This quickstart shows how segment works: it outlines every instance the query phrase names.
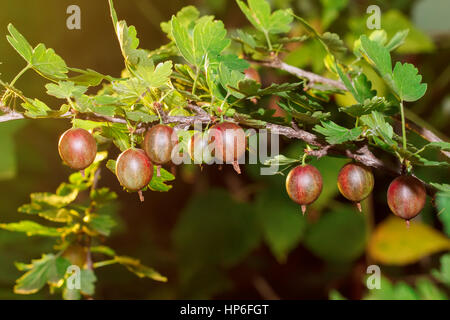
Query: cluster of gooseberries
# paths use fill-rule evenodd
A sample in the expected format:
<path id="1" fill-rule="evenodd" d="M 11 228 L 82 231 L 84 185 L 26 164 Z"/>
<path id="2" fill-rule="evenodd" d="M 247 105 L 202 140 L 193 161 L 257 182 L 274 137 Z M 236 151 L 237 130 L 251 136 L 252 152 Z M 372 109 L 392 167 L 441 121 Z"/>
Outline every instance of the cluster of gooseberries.
<path id="1" fill-rule="evenodd" d="M 393 180 L 390 185 L 387 192 L 387 202 L 392 212 L 397 216 L 405 219 L 409 226 L 409 220 L 418 215 L 425 205 L 426 197 L 426 191 L 422 182 L 418 179 L 409 175 L 402 175 Z M 319 196 L 322 190 L 322 177 L 318 169 L 311 165 L 305 164 L 293 168 L 289 173 L 286 180 L 286 188 L 289 196 L 292 200 L 301 205 L 303 215 L 306 210 L 306 206 L 314 202 Z M 342 167 L 338 175 L 337 185 L 339 190 L 344 197 L 355 203 L 361 212 L 361 207 L 360 202 L 369 196 L 374 186 L 374 177 L 371 169 L 359 163 L 348 163 Z"/>
<path id="2" fill-rule="evenodd" d="M 122 152 L 117 158 L 115 171 L 119 182 L 125 188 L 131 191 L 137 191 L 142 202 L 144 200 L 141 190 L 149 184 L 153 176 L 153 164 L 157 165 L 157 176 L 160 176 L 160 169 L 162 165 L 171 161 L 174 148 L 177 144 L 178 140 L 173 128 L 164 124 L 159 124 L 152 127 L 146 132 L 142 145 L 142 149 L 132 147 Z M 188 145 L 188 152 L 191 158 L 195 161 L 210 163 L 213 158 L 217 159 L 225 163 L 231 162 L 235 170 L 240 173 L 238 161 L 245 153 L 246 147 L 244 130 L 235 123 L 223 122 L 214 125 L 208 130 L 208 134 L 197 132 L 191 138 Z M 97 151 L 97 144 L 92 134 L 81 128 L 72 128 L 63 133 L 60 138 L 58 147 L 61 158 L 70 167 L 77 170 L 84 170 L 94 161 Z M 208 157 L 207 149 L 214 142 L 214 150 L 210 150 Z"/>
<path id="3" fill-rule="evenodd" d="M 120 154 L 116 162 L 116 175 L 121 185 L 131 191 L 138 191 L 141 201 L 143 197 L 141 190 L 149 184 L 153 176 L 153 164 L 157 165 L 157 173 L 159 177 L 161 165 L 171 162 L 172 152 L 178 141 L 172 127 L 161 124 L 152 127 L 146 132 L 141 149 L 135 148 L 129 148 Z M 190 139 L 188 145 L 188 152 L 191 158 L 196 162 L 210 163 L 214 158 L 226 163 L 231 161 L 236 172 L 241 172 L 237 161 L 244 155 L 246 148 L 245 134 L 242 128 L 233 122 L 222 122 L 211 127 L 208 133 L 196 132 Z M 412 176 L 402 175 L 393 180 L 389 187 L 387 194 L 388 205 L 394 214 L 406 220 L 409 225 L 409 220 L 417 216 L 424 206 L 426 199 L 426 191 L 421 181 Z M 86 168 L 94 161 L 97 151 L 97 146 L 94 137 L 86 130 L 79 128 L 72 128 L 63 133 L 59 142 L 59 152 L 63 161 L 74 169 L 81 170 Z M 292 200 L 301 205 L 303 215 L 306 210 L 306 206 L 312 203 L 319 197 L 323 186 L 322 177 L 318 169 L 311 165 L 303 164 L 292 169 L 289 173 L 286 180 L 287 193 Z M 342 167 L 339 173 L 337 182 L 338 188 L 343 196 L 356 204 L 361 212 L 360 202 L 369 196 L 374 186 L 374 177 L 370 168 L 358 163 L 348 163 Z M 214 151 L 207 148 L 214 142 Z"/>

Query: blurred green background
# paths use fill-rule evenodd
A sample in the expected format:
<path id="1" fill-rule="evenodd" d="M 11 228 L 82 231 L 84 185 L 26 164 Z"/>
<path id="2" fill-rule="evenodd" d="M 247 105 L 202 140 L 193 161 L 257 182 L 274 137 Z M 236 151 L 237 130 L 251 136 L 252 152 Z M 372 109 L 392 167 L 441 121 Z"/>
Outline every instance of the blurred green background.
<path id="1" fill-rule="evenodd" d="M 445 298 L 449 291 L 430 276 L 431 270 L 439 268 L 442 253 L 449 250 L 450 218 L 449 199 L 440 200 L 436 209 L 429 203 L 407 232 L 402 221 L 392 220 L 385 198 L 391 177 L 375 171 L 376 183 L 373 195 L 363 203 L 363 215 L 338 194 L 336 180 L 339 169 L 346 161 L 342 159 L 325 158 L 313 162 L 323 174 L 325 188 L 319 200 L 310 208 L 306 218 L 301 216 L 299 208 L 286 196 L 283 176 L 260 177 L 258 166 L 246 166 L 238 177 L 231 168 L 204 167 L 202 171 L 196 166 L 179 167 L 173 189 L 167 193 L 147 193 L 145 204 L 138 203 L 136 195 L 122 192 L 117 180 L 108 170 L 104 170 L 100 185 L 107 185 L 120 194 L 118 204 L 114 209 L 120 222 L 108 244 L 118 252 L 137 257 L 169 278 L 166 284 L 140 279 L 117 266 L 105 267 L 98 271 L 96 298 L 113 299 L 171 299 L 180 298 L 255 299 L 266 298 L 305 299 L 352 298 Z M 408 109 L 433 126 L 442 137 L 450 136 L 450 18 L 449 0 L 389 1 L 273 0 L 273 7 L 291 7 L 323 33 L 327 30 L 340 34 L 349 47 L 361 33 L 367 33 L 365 8 L 374 3 L 382 9 L 381 23 L 388 35 L 405 28 L 411 29 L 407 42 L 396 53 L 394 60 L 409 61 L 417 66 L 429 88 L 425 97 Z M 72 67 L 91 68 L 104 74 L 119 76 L 123 67 L 123 61 L 110 19 L 107 1 L 25 0 L 3 0 L 0 5 L 0 77 L 8 82 L 23 68 L 24 62 L 6 42 L 7 24 L 12 22 L 33 45 L 41 42 L 54 49 Z M 57 150 L 58 136 L 70 126 L 67 120 L 22 120 L 0 124 L 0 222 L 13 222 L 23 218 L 16 210 L 22 204 L 27 203 L 31 192 L 52 191 L 72 172 L 60 162 Z M 168 41 L 158 25 L 184 6 L 191 4 L 223 21 L 228 29 L 249 25 L 234 1 L 216 0 L 191 1 L 173 0 L 115 0 L 115 6 L 120 18 L 136 26 L 143 48 L 154 49 Z M 26 262 L 51 250 L 51 243 L 45 239 L 0 231 L 0 299 L 53 298 L 46 289 L 32 296 L 13 295 L 13 281 L 22 274 L 14 267 L 14 261 Z M 320 48 L 312 41 L 299 46 L 293 45 L 285 59 L 288 63 L 320 73 L 324 71 Z M 37 97 L 55 108 L 58 102 L 45 94 L 45 80 L 28 71 L 16 84 L 27 96 Z M 370 293 L 365 288 L 366 267 L 371 264 L 380 264 L 384 277 L 382 290 Z M 428 181 L 449 183 L 449 171 L 444 169 L 418 169 L 415 174 Z M 73 3 L 81 7 L 81 30 L 68 30 L 66 8 Z M 283 140 L 283 153 L 297 157 L 302 147 L 298 142 Z M 265 86 L 281 76 L 272 70 L 260 70 Z M 337 98 L 337 104 L 347 104 L 348 97 Z M 377 90 L 384 90 L 382 83 L 376 83 Z"/>

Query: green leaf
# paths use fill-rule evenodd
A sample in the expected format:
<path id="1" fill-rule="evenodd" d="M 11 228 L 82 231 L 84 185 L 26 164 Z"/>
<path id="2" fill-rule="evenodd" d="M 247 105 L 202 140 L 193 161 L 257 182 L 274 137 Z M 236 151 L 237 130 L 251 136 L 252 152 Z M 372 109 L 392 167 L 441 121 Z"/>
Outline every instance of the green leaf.
<path id="1" fill-rule="evenodd" d="M 103 254 L 107 256 L 114 257 L 116 254 L 114 250 L 112 248 L 105 246 L 99 245 L 101 246 L 92 246 L 91 248 L 91 252 L 94 253 L 98 253 Z"/>
<path id="2" fill-rule="evenodd" d="M 409 33 L 409 29 L 405 29 L 395 33 L 395 35 L 394 35 L 386 46 L 386 47 L 389 51 L 393 51 L 402 45 L 405 41 Z"/>
<path id="3" fill-rule="evenodd" d="M 157 281 L 163 282 L 167 282 L 167 278 L 163 276 L 154 269 L 141 264 L 140 260 L 132 258 L 125 256 L 117 256 L 113 258 L 118 263 L 125 266 L 128 270 L 136 275 L 141 278 L 148 278 Z"/>
<path id="4" fill-rule="evenodd" d="M 95 231 L 104 236 L 108 236 L 111 234 L 111 230 L 117 225 L 116 221 L 109 215 L 105 214 L 100 215 L 96 214 L 91 214 L 89 217 L 89 227 L 93 229 Z"/>
<path id="5" fill-rule="evenodd" d="M 248 7 L 243 1 L 237 0 L 238 5 L 249 21 L 255 28 L 264 33 L 278 34 L 282 33 L 286 33 L 290 30 L 290 26 L 289 26 L 293 19 L 292 13 L 292 9 L 277 10 L 271 13 L 270 5 L 268 1 L 264 0 L 248 0 Z"/>
<path id="6" fill-rule="evenodd" d="M 222 86 L 227 92 L 231 91 L 230 87 L 237 87 L 239 82 L 245 78 L 245 75 L 241 72 L 234 70 L 229 69 L 224 63 L 220 63 L 219 68 L 219 76 L 220 82 Z M 243 96 L 235 91 L 234 92 L 230 92 L 234 95 L 239 98 Z"/>
<path id="7" fill-rule="evenodd" d="M 360 118 L 362 123 L 366 125 L 371 129 L 370 136 L 375 137 L 380 137 L 385 144 L 386 148 L 396 149 L 397 143 L 393 140 L 394 132 L 392 126 L 388 122 L 387 123 L 383 114 L 377 111 L 372 111 L 372 113 L 368 115 L 364 115 Z"/>
<path id="8" fill-rule="evenodd" d="M 287 165 L 299 162 L 300 161 L 299 159 L 295 159 L 287 158 L 286 156 L 282 155 L 278 155 L 266 161 L 265 160 L 264 165 L 268 166 L 277 165 L 284 166 L 282 165 Z"/>
<path id="9" fill-rule="evenodd" d="M 358 215 L 351 206 L 345 206 L 343 207 L 335 208 L 330 212 L 322 216 L 318 222 L 311 226 L 306 235 L 304 242 L 305 246 L 315 254 L 325 260 L 339 262 L 346 262 L 355 260 L 364 252 L 366 244 L 368 233 L 367 225 L 364 216 Z"/>
<path id="10" fill-rule="evenodd" d="M 160 169 L 160 175 L 158 178 L 157 173 L 157 168 L 158 167 L 154 166 L 154 172 L 153 177 L 148 186 L 152 191 L 165 192 L 169 191 L 172 187 L 171 185 L 166 184 L 166 182 L 175 180 L 175 176 L 163 168 Z"/>
<path id="11" fill-rule="evenodd" d="M 342 53 L 347 51 L 347 47 L 345 46 L 344 41 L 340 39 L 339 35 L 335 33 L 325 32 L 320 38 L 323 43 L 331 54 L 335 54 Z"/>
<path id="12" fill-rule="evenodd" d="M 242 59 L 240 59 L 237 55 L 233 54 L 223 54 L 225 55 L 220 55 L 218 58 L 218 62 L 225 65 L 227 67 L 232 70 L 235 70 L 240 72 L 244 72 L 244 70 L 250 67 L 250 65 L 246 60 Z"/>
<path id="13" fill-rule="evenodd" d="M 181 25 L 189 31 L 191 31 L 195 25 L 195 21 L 199 18 L 200 14 L 197 8 L 193 6 L 187 6 L 183 8 L 176 14 L 176 17 Z M 171 21 L 166 21 L 168 22 L 162 22 L 161 24 L 161 30 L 167 34 L 169 38 L 173 40 L 172 33 L 172 26 Z"/>
<path id="14" fill-rule="evenodd" d="M 448 142 L 441 141 L 439 142 L 431 142 L 425 145 L 424 148 L 431 148 L 440 150 L 445 151 L 450 151 L 450 143 Z M 450 191 L 450 190 L 442 190 L 445 191 Z"/>
<path id="15" fill-rule="evenodd" d="M 7 28 L 10 33 L 10 37 L 8 34 L 7 39 L 8 41 L 15 50 L 29 63 L 31 63 L 31 59 L 33 54 L 33 50 L 31 46 L 22 34 L 10 23 Z"/>
<path id="16" fill-rule="evenodd" d="M 357 127 L 352 129 L 348 129 L 337 124 L 331 121 L 322 121 L 321 126 L 317 125 L 313 128 L 313 130 L 325 136 L 326 141 L 331 144 L 340 144 L 345 142 L 357 140 L 363 131 L 361 127 Z"/>
<path id="17" fill-rule="evenodd" d="M 367 99 L 362 103 L 346 107 L 339 108 L 339 110 L 348 114 L 355 117 L 360 117 L 364 115 L 368 115 L 375 111 L 382 113 L 390 106 L 389 102 L 383 97 L 376 96 L 371 99 Z"/>
<path id="18" fill-rule="evenodd" d="M 85 93 L 87 91 L 87 87 L 85 86 L 79 86 L 70 81 L 59 81 L 58 84 L 53 83 L 49 83 L 45 85 L 45 86 L 47 90 L 47 94 L 50 95 L 54 96 L 60 99 L 68 99 L 72 97 L 78 97 Z"/>
<path id="19" fill-rule="evenodd" d="M 131 146 L 129 132 L 126 125 L 124 124 L 112 123 L 114 124 L 109 124 L 102 126 L 102 134 L 106 137 L 112 139 L 114 143 L 122 152 L 130 148 Z"/>
<path id="20" fill-rule="evenodd" d="M 75 72 L 79 73 L 80 74 L 69 78 L 67 80 L 83 86 L 97 86 L 104 80 L 112 81 L 115 78 L 105 75 L 104 75 L 94 70 L 90 69 L 84 70 L 76 68 L 69 68 L 69 70 Z"/>
<path id="21" fill-rule="evenodd" d="M 450 237 L 450 190 L 439 192 L 436 195 L 436 204 L 438 208 L 439 212 L 438 218 L 442 223 L 444 227 L 444 231 L 446 235 Z M 445 185 L 441 185 L 441 191 L 443 187 L 444 186 L 446 187 L 444 188 L 450 189 L 450 185 Z M 438 188 L 439 189 L 436 184 L 431 184 L 434 186 Z"/>
<path id="22" fill-rule="evenodd" d="M 57 190 L 56 194 L 51 193 L 47 192 L 41 193 L 32 193 L 30 196 L 32 203 L 36 202 L 36 203 L 49 205 L 54 207 L 59 208 L 66 206 L 71 203 L 77 198 L 79 191 L 78 189 L 71 186 L 67 184 L 63 183 Z"/>
<path id="23" fill-rule="evenodd" d="M 6 230 L 14 232 L 20 232 L 24 233 L 28 236 L 35 236 L 56 237 L 60 237 L 62 234 L 62 230 L 60 229 L 49 227 L 44 226 L 35 222 L 31 221 L 24 220 L 16 223 L 0 224 L 0 228 Z"/>
<path id="24" fill-rule="evenodd" d="M 58 285 L 62 282 L 67 269 L 70 265 L 70 263 L 67 259 L 50 254 L 46 254 L 40 259 L 32 260 L 32 268 L 17 280 L 13 291 L 17 294 L 32 294 L 38 292 L 47 283 L 54 285 Z"/>
<path id="25" fill-rule="evenodd" d="M 381 223 L 372 234 L 368 247 L 368 253 L 373 260 L 380 263 L 388 265 L 398 265 L 402 266 L 414 263 L 425 257 L 438 252 L 450 249 L 450 240 L 445 236 L 434 229 L 418 221 L 413 221 L 408 230 L 403 219 L 391 217 Z"/>
<path id="26" fill-rule="evenodd" d="M 144 83 L 143 85 L 146 89 L 149 87 L 154 88 L 158 88 L 168 83 L 169 78 L 172 72 L 172 61 L 165 61 L 167 62 L 157 64 L 156 69 L 152 64 L 142 65 L 138 65 L 135 72 L 137 77 Z"/>
<path id="27" fill-rule="evenodd" d="M 255 212 L 256 212 L 260 226 L 261 226 L 264 239 L 279 262 L 282 263 L 286 262 L 287 256 L 291 250 L 295 248 L 301 240 L 306 230 L 306 219 L 301 215 L 299 206 L 294 203 L 283 193 L 278 192 L 278 190 L 268 190 L 257 195 Z"/>
<path id="28" fill-rule="evenodd" d="M 31 60 L 31 64 L 34 69 L 38 72 L 50 77 L 58 79 L 63 79 L 67 78 L 68 69 L 64 60 L 58 55 L 57 55 L 53 49 L 47 49 L 44 44 L 39 44 L 33 49 L 33 54 Z"/>
<path id="29" fill-rule="evenodd" d="M 18 212 L 34 215 L 37 215 L 50 221 L 59 222 L 71 222 L 74 217 L 79 215 L 76 211 L 65 208 L 56 208 L 49 205 L 36 203 L 32 203 L 30 204 L 26 204 L 19 207 Z"/>
<path id="30" fill-rule="evenodd" d="M 120 21 L 116 23 L 116 32 L 119 42 L 122 53 L 126 64 L 134 66 L 141 64 L 146 65 L 144 64 L 152 63 L 148 56 L 148 52 L 142 49 L 138 49 L 139 44 L 139 40 L 137 37 L 137 32 L 135 27 L 133 26 L 128 27 L 125 21 Z"/>
<path id="31" fill-rule="evenodd" d="M 418 74 L 418 70 L 413 65 L 408 63 L 402 64 L 399 62 L 397 62 L 393 71 L 394 89 L 397 94 L 401 100 L 411 102 L 419 100 L 425 93 L 427 89 L 427 84 L 421 83 L 422 79 L 422 76 Z"/>
<path id="32" fill-rule="evenodd" d="M 31 100 L 31 99 L 26 102 L 22 103 L 21 106 L 26 110 L 24 114 L 28 117 L 34 118 L 43 117 L 47 116 L 49 111 L 51 111 L 51 109 L 43 102 L 37 99 Z"/>
<path id="33" fill-rule="evenodd" d="M 174 15 L 171 22 L 172 28 L 172 35 L 181 54 L 188 62 L 199 68 L 203 66 L 208 60 L 217 60 L 217 56 L 230 44 L 230 40 L 226 38 L 227 32 L 222 22 L 217 20 L 215 22 L 211 16 L 204 16 L 197 21 L 191 36 L 182 24 Z"/>
<path id="34" fill-rule="evenodd" d="M 369 39 L 367 36 L 364 35 L 360 37 L 361 42 L 361 46 L 363 55 L 370 64 L 378 71 L 380 75 L 388 84 L 392 85 L 392 63 L 390 54 L 388 48 L 387 50 L 384 46 L 377 42 Z"/>

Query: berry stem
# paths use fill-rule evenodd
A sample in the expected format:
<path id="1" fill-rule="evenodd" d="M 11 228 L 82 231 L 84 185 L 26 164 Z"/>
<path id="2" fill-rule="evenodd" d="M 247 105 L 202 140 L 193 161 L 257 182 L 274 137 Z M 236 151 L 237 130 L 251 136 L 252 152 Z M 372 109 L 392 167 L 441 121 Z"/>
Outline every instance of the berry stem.
<path id="1" fill-rule="evenodd" d="M 355 203 L 357 208 L 359 211 L 359 212 L 363 212 L 362 211 L 361 203 L 359 202 L 357 202 Z"/>
<path id="2" fill-rule="evenodd" d="M 305 215 L 307 207 L 306 205 L 301 205 L 302 214 Z"/>
<path id="3" fill-rule="evenodd" d="M 142 190 L 139 190 L 138 192 L 139 198 L 141 202 L 144 202 L 144 196 L 142 192 Z"/>
<path id="4" fill-rule="evenodd" d="M 197 67 L 196 73 L 192 89 L 192 95 L 195 95 L 195 93 L 197 85 L 198 79 L 200 72 L 199 68 Z"/>
<path id="5" fill-rule="evenodd" d="M 29 64 L 23 68 L 16 76 L 11 82 L 9 85 L 12 86 L 14 86 L 15 82 L 29 69 L 30 69 L 31 66 Z"/>
<path id="6" fill-rule="evenodd" d="M 406 150 L 407 148 L 406 134 L 405 121 L 405 116 L 404 112 L 403 99 L 400 103 L 401 120 L 402 126 L 402 135 L 403 149 Z"/>
<path id="7" fill-rule="evenodd" d="M 237 161 L 233 161 L 232 164 L 235 171 L 239 174 L 241 174 L 240 166 L 239 165 Z"/>
<path id="8" fill-rule="evenodd" d="M 159 165 L 157 165 L 157 177 L 160 177 L 161 175 L 161 171 L 160 173 L 161 169 L 161 166 Z"/>

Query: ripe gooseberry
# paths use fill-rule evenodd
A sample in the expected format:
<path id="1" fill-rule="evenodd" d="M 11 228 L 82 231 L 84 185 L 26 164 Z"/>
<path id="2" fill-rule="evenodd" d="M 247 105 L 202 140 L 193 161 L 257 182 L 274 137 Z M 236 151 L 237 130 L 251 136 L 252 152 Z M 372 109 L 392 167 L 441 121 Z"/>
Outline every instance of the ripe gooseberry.
<path id="1" fill-rule="evenodd" d="M 373 189 L 374 185 L 374 177 L 371 169 L 361 164 L 357 163 L 348 163 L 342 167 L 339 173 L 337 182 L 338 188 L 342 195 L 349 200 L 355 202 L 359 211 L 362 211 L 360 202 L 369 196 Z"/>
<path id="2" fill-rule="evenodd" d="M 246 138 L 244 130 L 237 124 L 230 122 L 222 122 L 211 127 L 209 131 L 209 144 L 214 143 L 214 156 L 219 163 L 231 163 L 235 171 L 240 175 L 241 172 L 238 161 L 245 153 L 246 147 Z"/>
<path id="3" fill-rule="evenodd" d="M 138 191 L 141 202 L 144 200 L 141 189 L 148 185 L 152 178 L 153 174 L 153 167 L 152 163 L 146 154 L 142 149 L 130 148 L 121 153 L 117 159 L 116 164 L 116 174 L 121 185 L 131 191 Z"/>
<path id="4" fill-rule="evenodd" d="M 388 204 L 392 212 L 397 216 L 406 220 L 408 227 L 409 225 L 409 220 L 418 215 L 425 205 L 426 199 L 426 191 L 422 182 L 413 176 L 402 175 L 393 180 L 390 185 L 387 192 L 387 198 Z"/>
<path id="5" fill-rule="evenodd" d="M 96 141 L 92 135 L 87 131 L 81 128 L 73 128 L 64 132 L 59 139 L 58 149 L 61 159 L 70 167 L 77 170 L 83 170 L 92 164 L 95 159 L 97 152 L 97 146 Z"/>
<path id="6" fill-rule="evenodd" d="M 160 176 L 160 169 L 161 165 L 166 163 L 171 160 L 172 151 L 174 147 L 177 143 L 177 139 L 172 127 L 162 124 L 158 124 L 149 129 L 146 134 L 143 143 L 143 148 L 145 152 L 152 162 L 157 165 L 157 176 Z"/>
<path id="7" fill-rule="evenodd" d="M 306 206 L 314 202 L 319 196 L 322 190 L 323 183 L 321 175 L 317 168 L 311 165 L 299 165 L 291 170 L 288 175 L 286 179 L 286 189 L 289 196 L 293 201 L 301 205 L 302 213 L 305 214 L 306 210 Z"/>

